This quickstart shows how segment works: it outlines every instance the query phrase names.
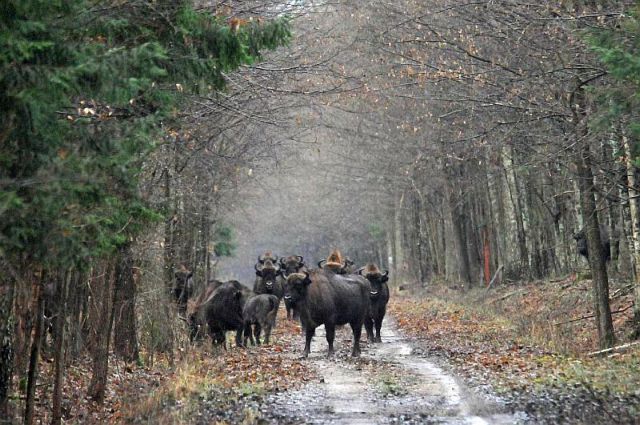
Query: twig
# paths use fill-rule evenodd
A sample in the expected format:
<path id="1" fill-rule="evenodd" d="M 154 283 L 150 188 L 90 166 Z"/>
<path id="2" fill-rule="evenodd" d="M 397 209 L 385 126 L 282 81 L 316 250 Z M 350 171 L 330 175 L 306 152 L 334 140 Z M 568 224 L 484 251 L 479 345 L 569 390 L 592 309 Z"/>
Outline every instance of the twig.
<path id="1" fill-rule="evenodd" d="M 504 300 L 505 299 L 517 294 L 521 292 L 523 292 L 523 296 L 524 295 L 528 294 L 528 291 L 524 291 L 523 289 L 518 289 L 518 290 L 511 292 L 505 295 L 490 302 L 491 303 L 493 303 Z"/>
<path id="2" fill-rule="evenodd" d="M 608 353 L 612 352 L 616 352 L 617 353 L 625 351 L 632 347 L 640 344 L 640 341 L 637 341 L 629 343 L 609 348 L 593 352 L 586 354 L 590 357 Z"/>
<path id="3" fill-rule="evenodd" d="M 566 324 L 582 320 L 595 317 L 595 314 L 591 314 L 587 315 L 576 318 L 566 321 L 553 323 L 554 326 L 563 325 L 561 324 Z M 611 314 L 615 314 L 623 312 L 633 307 L 634 303 L 632 302 L 630 305 L 624 308 L 617 310 L 611 312 Z"/>
<path id="4" fill-rule="evenodd" d="M 626 294 L 623 292 L 624 291 L 632 288 L 635 284 L 630 284 L 616 290 L 611 294 L 610 299 L 613 299 Z"/>
<path id="5" fill-rule="evenodd" d="M 501 271 L 503 269 L 503 265 L 500 265 L 494 274 L 487 287 L 487 290 L 489 290 L 496 279 L 498 275 Z"/>

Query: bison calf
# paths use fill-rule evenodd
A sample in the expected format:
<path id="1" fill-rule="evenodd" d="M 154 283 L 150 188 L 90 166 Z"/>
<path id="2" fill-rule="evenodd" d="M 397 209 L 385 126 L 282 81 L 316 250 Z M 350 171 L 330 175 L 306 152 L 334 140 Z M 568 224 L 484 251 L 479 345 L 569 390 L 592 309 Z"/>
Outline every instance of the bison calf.
<path id="1" fill-rule="evenodd" d="M 243 309 L 244 329 L 244 342 L 245 346 L 252 333 L 252 325 L 253 327 L 253 335 L 255 339 L 255 344 L 260 345 L 260 335 L 262 330 L 264 330 L 265 338 L 265 343 L 269 344 L 270 337 L 273 326 L 274 327 L 279 304 L 279 300 L 277 296 L 269 294 L 261 294 L 253 297 L 247 301 Z"/>

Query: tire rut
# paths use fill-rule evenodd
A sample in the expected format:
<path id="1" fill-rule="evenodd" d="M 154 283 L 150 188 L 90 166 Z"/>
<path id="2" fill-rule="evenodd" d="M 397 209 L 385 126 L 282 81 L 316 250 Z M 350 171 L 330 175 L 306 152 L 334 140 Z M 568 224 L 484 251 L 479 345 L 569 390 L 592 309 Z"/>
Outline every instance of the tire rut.
<path id="1" fill-rule="evenodd" d="M 409 339 L 401 335 L 391 320 L 385 320 L 382 331 L 382 344 L 363 344 L 363 355 L 356 359 L 349 357 L 351 331 L 346 327 L 336 333 L 337 354 L 332 358 L 326 358 L 327 347 L 323 327 L 317 329 L 308 361 L 317 369 L 320 379 L 298 391 L 274 395 L 268 400 L 269 416 L 280 423 L 343 424 L 376 424 L 399 423 L 442 424 L 506 424 L 523 423 L 526 417 L 522 414 L 509 414 L 498 400 L 487 395 L 473 392 L 429 358 L 415 353 Z"/>

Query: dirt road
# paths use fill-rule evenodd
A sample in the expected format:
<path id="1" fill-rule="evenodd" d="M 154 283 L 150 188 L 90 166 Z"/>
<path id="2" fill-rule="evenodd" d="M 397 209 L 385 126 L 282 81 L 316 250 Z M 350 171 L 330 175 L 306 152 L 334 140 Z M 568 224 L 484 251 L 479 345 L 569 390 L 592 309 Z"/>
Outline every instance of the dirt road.
<path id="1" fill-rule="evenodd" d="M 312 345 L 312 352 L 308 360 L 318 371 L 320 378 L 299 391 L 275 395 L 269 399 L 267 416 L 281 423 L 348 424 L 412 423 L 433 424 L 512 424 L 524 421 L 524 414 L 508 414 L 498 400 L 467 388 L 453 376 L 433 360 L 420 354 L 420 350 L 415 350 L 410 340 L 399 334 L 391 320 L 386 320 L 382 330 L 383 343 L 365 346 L 362 357 L 354 359 L 348 356 L 350 349 L 350 331 L 346 326 L 338 333 L 336 339 L 338 352 L 334 358 L 326 358 L 327 347 L 323 327 L 318 329 Z"/>

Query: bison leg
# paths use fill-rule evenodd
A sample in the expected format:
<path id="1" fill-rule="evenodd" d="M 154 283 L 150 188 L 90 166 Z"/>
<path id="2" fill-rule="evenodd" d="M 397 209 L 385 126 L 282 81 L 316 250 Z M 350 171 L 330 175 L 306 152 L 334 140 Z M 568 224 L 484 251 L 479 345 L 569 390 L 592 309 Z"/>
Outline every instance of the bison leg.
<path id="1" fill-rule="evenodd" d="M 264 327 L 265 333 L 264 343 L 268 345 L 270 342 L 270 338 L 272 327 L 273 326 L 269 323 L 266 323 Z"/>
<path id="2" fill-rule="evenodd" d="M 381 342 L 381 339 L 380 332 L 384 316 L 384 314 L 383 314 L 378 317 L 377 317 L 375 321 L 376 335 L 375 342 Z"/>
<path id="3" fill-rule="evenodd" d="M 244 344 L 246 347 L 248 342 L 251 342 L 252 345 L 256 345 L 255 344 L 252 337 L 251 328 L 251 323 L 247 320 L 244 325 L 243 338 Z M 251 339 L 251 341 L 248 340 Z"/>
<path id="4" fill-rule="evenodd" d="M 214 349 L 219 348 L 221 345 L 226 351 L 226 342 L 225 333 L 223 330 L 219 329 L 212 329 L 214 330 L 210 330 L 210 335 L 212 339 L 212 345 Z"/>
<path id="5" fill-rule="evenodd" d="M 360 340 L 362 328 L 362 321 L 357 323 L 349 323 L 352 329 L 353 335 L 353 342 L 352 357 L 356 357 L 360 356 L 361 352 L 360 345 Z"/>
<path id="6" fill-rule="evenodd" d="M 364 320 L 364 324 L 366 331 L 367 336 L 367 340 L 370 342 L 375 342 L 374 334 L 373 332 L 373 328 L 374 324 L 372 318 L 368 315 L 367 315 Z"/>
<path id="7" fill-rule="evenodd" d="M 262 327 L 259 323 L 256 323 L 254 326 L 254 334 L 257 346 L 261 344 L 260 339 L 260 338 Z"/>
<path id="8" fill-rule="evenodd" d="M 310 347 L 311 341 L 315 333 L 315 329 L 311 328 L 305 328 L 305 348 L 303 352 L 303 356 L 304 358 L 308 357 L 308 356 L 310 352 Z"/>
<path id="9" fill-rule="evenodd" d="M 235 339 L 237 348 L 238 347 L 244 347 L 243 340 L 243 328 L 241 325 L 240 327 L 236 329 L 236 334 Z"/>
<path id="10" fill-rule="evenodd" d="M 335 325 L 325 323 L 326 337 L 328 344 L 328 352 L 327 357 L 332 356 L 334 353 L 334 349 L 335 329 Z"/>

